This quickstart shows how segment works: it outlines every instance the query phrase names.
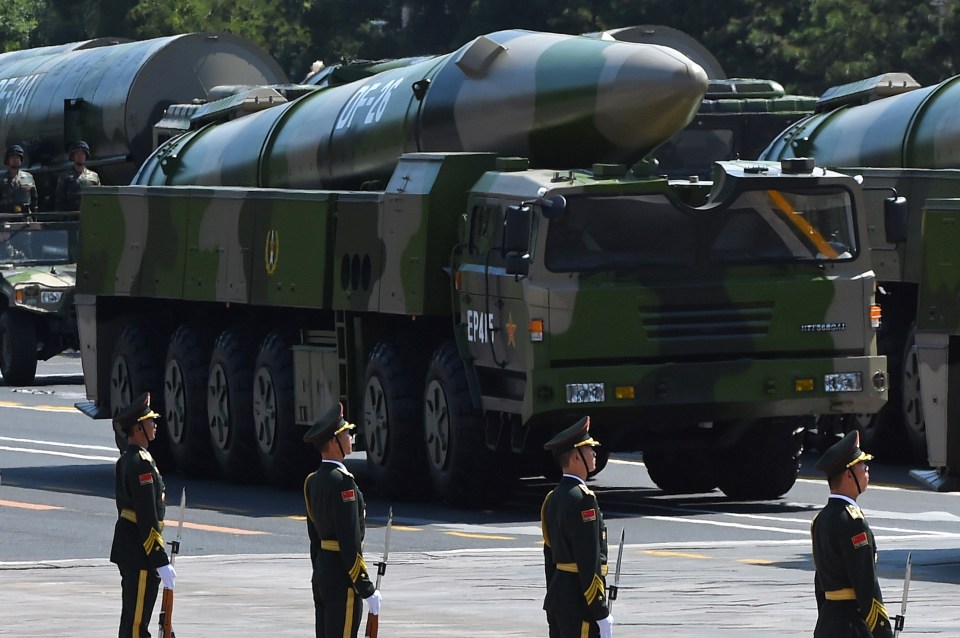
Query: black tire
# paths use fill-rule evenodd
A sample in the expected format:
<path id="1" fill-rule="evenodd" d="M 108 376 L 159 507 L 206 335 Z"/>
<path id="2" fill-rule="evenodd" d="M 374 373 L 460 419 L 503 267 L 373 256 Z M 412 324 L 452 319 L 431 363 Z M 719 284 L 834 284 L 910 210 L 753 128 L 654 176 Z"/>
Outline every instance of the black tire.
<path id="1" fill-rule="evenodd" d="M 517 476 L 510 459 L 502 458 L 486 445 L 483 417 L 473 406 L 462 360 L 454 342 L 450 341 L 439 346 L 431 358 L 426 377 L 424 395 L 424 438 L 430 476 L 435 492 L 447 503 L 462 507 L 485 506 L 503 499 L 504 493 L 512 488 Z"/>
<path id="2" fill-rule="evenodd" d="M 705 448 L 694 447 L 688 448 L 672 445 L 665 447 L 652 447 L 643 451 L 643 460 L 651 480 L 663 491 L 670 494 L 690 494 L 711 492 L 717 487 L 717 481 L 712 458 Z"/>
<path id="3" fill-rule="evenodd" d="M 927 455 L 926 425 L 923 411 L 919 361 L 915 347 L 916 335 L 916 326 L 912 325 L 905 340 L 901 381 L 901 414 L 909 461 L 926 464 L 928 460 Z M 869 450 L 865 442 L 862 442 L 864 450 Z"/>
<path id="4" fill-rule="evenodd" d="M 137 323 L 129 325 L 122 329 L 118 336 L 111 356 L 110 387 L 109 391 L 111 414 L 115 416 L 135 398 L 145 391 L 151 394 L 151 409 L 160 414 L 164 414 L 163 372 L 164 354 L 159 344 L 163 341 L 148 326 Z M 155 440 L 150 443 L 149 451 L 161 471 L 172 470 L 174 465 L 169 445 L 169 433 L 165 424 L 159 421 Z M 117 433 L 118 448 L 122 451 L 126 446 L 126 439 Z"/>
<path id="5" fill-rule="evenodd" d="M 200 323 L 189 323 L 179 326 L 172 336 L 167 348 L 163 387 L 164 417 L 169 437 L 170 450 L 173 460 L 185 475 L 193 477 L 208 477 L 216 474 L 217 468 L 213 458 L 207 419 L 207 377 L 213 345 L 214 332 Z"/>
<path id="6" fill-rule="evenodd" d="M 770 500 L 780 498 L 792 488 L 799 474 L 803 444 L 804 427 L 802 421 L 791 418 L 758 420 L 739 441 L 730 448 L 717 451 L 716 458 L 718 486 L 729 498 L 741 500 Z"/>
<path id="7" fill-rule="evenodd" d="M 292 333 L 288 331 L 277 331 L 269 334 L 261 345 L 254 368 L 253 391 L 253 415 L 259 461 L 268 481 L 277 486 L 286 488 L 302 486 L 306 475 L 318 465 L 319 457 L 314 447 L 304 443 L 303 438 L 306 428 L 300 428 L 295 424 L 294 403 L 294 374 L 293 370 Z"/>
<path id="8" fill-rule="evenodd" d="M 371 353 L 367 365 L 362 402 L 363 421 L 361 426 L 370 477 L 387 496 L 393 498 L 420 499 L 429 495 L 422 425 L 422 405 L 424 365 L 419 355 L 392 342 L 379 342 Z"/>
<path id="9" fill-rule="evenodd" d="M 0 316 L 0 372 L 6 385 L 11 386 L 25 386 L 31 384 L 35 381 L 38 358 L 38 342 L 36 326 L 31 318 L 16 310 L 8 310 Z"/>
<path id="10" fill-rule="evenodd" d="M 214 458 L 222 475 L 230 480 L 238 482 L 252 481 L 260 478 L 252 409 L 252 392 L 253 370 L 257 349 L 257 340 L 253 334 L 241 328 L 233 327 L 222 332 L 215 341 L 207 377 L 207 391 L 206 396 L 207 420 Z"/>

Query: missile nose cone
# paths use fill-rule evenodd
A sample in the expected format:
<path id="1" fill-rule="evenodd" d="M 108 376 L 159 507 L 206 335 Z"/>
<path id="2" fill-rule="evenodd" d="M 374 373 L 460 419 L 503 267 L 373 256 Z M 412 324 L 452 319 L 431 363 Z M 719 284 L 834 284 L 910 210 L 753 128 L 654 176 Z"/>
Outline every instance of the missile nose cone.
<path id="1" fill-rule="evenodd" d="M 708 87 L 708 78 L 703 68 L 676 50 L 661 46 L 623 43 L 604 52 L 611 61 L 610 75 L 601 79 L 598 89 L 595 122 L 598 132 L 625 156 L 620 161 L 631 163 L 640 159 L 650 151 L 687 125 L 695 115 Z"/>

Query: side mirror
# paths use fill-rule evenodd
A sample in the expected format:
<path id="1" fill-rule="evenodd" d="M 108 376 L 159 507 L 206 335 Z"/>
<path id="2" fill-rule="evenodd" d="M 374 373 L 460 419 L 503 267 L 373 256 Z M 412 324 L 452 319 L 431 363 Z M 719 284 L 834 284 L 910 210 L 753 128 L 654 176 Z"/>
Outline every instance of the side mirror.
<path id="1" fill-rule="evenodd" d="M 516 275 L 527 275 L 529 271 L 529 246 L 531 235 L 532 212 L 529 206 L 523 205 L 519 206 L 509 206 L 505 211 L 504 221 L 503 244 L 502 249 L 505 261 L 505 269 L 507 274 Z"/>
<path id="2" fill-rule="evenodd" d="M 528 206 L 510 206 L 505 210 L 503 244 L 503 252 L 505 256 L 511 253 L 519 253 L 524 254 L 528 252 L 531 233 L 531 223 L 532 219 L 531 210 Z"/>
<path id="3" fill-rule="evenodd" d="M 907 229 L 908 207 L 906 198 L 901 196 L 888 197 L 884 201 L 884 226 L 886 241 L 889 243 L 901 243 L 906 241 L 907 237 Z"/>

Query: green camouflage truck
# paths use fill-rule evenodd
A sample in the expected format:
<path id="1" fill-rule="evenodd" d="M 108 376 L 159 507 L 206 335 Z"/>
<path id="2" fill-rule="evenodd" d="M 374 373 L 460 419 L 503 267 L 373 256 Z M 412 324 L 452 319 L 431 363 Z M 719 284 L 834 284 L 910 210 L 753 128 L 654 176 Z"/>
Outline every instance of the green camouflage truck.
<path id="1" fill-rule="evenodd" d="M 431 490 L 450 503 L 476 504 L 495 499 L 518 475 L 542 476 L 549 460 L 541 444 L 577 417 L 588 414 L 604 451 L 641 450 L 652 479 L 670 493 L 719 489 L 735 498 L 776 498 L 791 488 L 798 474 L 802 426 L 819 414 L 876 412 L 886 400 L 886 361 L 876 354 L 875 280 L 870 269 L 860 187 L 852 177 L 815 168 L 810 161 L 718 163 L 711 180 L 669 180 L 642 158 L 692 119 L 708 86 L 705 73 L 685 56 L 663 47 L 508 30 L 479 37 L 452 54 L 401 65 L 353 83 L 323 88 L 245 115 L 243 93 L 204 109 L 202 124 L 166 142 L 143 164 L 131 186 L 101 188 L 83 199 L 77 304 L 89 415 L 102 418 L 139 391 L 152 390 L 169 435 L 160 445 L 188 474 L 217 471 L 231 479 L 298 485 L 311 462 L 303 430 L 339 399 L 357 424 L 372 477 L 387 494 L 424 494 Z"/>
<path id="2" fill-rule="evenodd" d="M 913 461 L 926 461 L 932 469 L 913 470 L 913 476 L 927 486 L 939 490 L 960 490 L 960 380 L 955 366 L 960 357 L 957 340 L 960 335 L 960 272 L 956 266 L 958 204 L 960 200 L 960 161 L 956 105 L 960 76 L 933 86 L 921 87 L 908 74 L 892 73 L 829 89 L 820 99 L 816 113 L 785 130 L 762 154 L 768 160 L 808 155 L 862 182 L 866 204 L 869 250 L 880 287 L 878 296 L 883 318 L 879 339 L 880 352 L 887 355 L 891 373 L 890 396 L 886 407 L 875 415 L 854 415 L 871 448 L 894 457 L 906 450 Z M 884 205 L 892 196 L 900 200 L 896 207 Z"/>
<path id="3" fill-rule="evenodd" d="M 0 374 L 7 386 L 22 386 L 34 383 L 38 360 L 46 360 L 66 350 L 78 348 L 78 336 L 73 302 L 77 255 L 78 221 L 76 213 L 70 214 L 36 213 L 28 220 L 21 215 L 0 215 Z"/>

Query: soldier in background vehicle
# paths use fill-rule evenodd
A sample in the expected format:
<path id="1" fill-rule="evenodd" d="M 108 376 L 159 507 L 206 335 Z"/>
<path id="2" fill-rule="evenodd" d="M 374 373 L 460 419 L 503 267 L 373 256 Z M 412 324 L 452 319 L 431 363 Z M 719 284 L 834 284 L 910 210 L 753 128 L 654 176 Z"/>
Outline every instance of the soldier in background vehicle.
<path id="1" fill-rule="evenodd" d="M 586 486 L 586 477 L 596 468 L 596 453 L 592 447 L 600 444 L 589 435 L 590 417 L 584 417 L 549 441 L 544 447 L 551 451 L 564 473 L 558 485 L 544 500 L 541 512 L 547 591 L 543 606 L 547 614 L 550 638 L 612 638 L 614 620 L 609 611 L 606 595 L 607 551 L 607 533 L 595 494 Z"/>
<path id="2" fill-rule="evenodd" d="M 7 167 L 6 171 L 0 175 L 0 214 L 17 214 L 28 215 L 37 210 L 38 200 L 38 193 L 33 176 L 28 172 L 20 169 L 25 154 L 23 148 L 19 145 L 11 145 L 6 150 L 4 163 Z"/>
<path id="3" fill-rule="evenodd" d="M 874 458 L 859 448 L 859 432 L 853 431 L 830 447 L 816 464 L 816 469 L 827 476 L 831 492 L 828 503 L 812 522 L 811 528 L 815 576 L 815 591 L 819 615 L 814 634 L 815 638 L 892 638 L 893 632 L 883 601 L 876 573 L 876 548 L 874 536 L 856 501 L 869 484 L 869 468 L 865 462 Z"/>
<path id="4" fill-rule="evenodd" d="M 357 638 L 362 610 L 357 595 L 367 600 L 371 615 L 379 615 L 381 595 L 370 580 L 362 554 L 362 544 L 365 532 L 365 503 L 352 475 L 342 462 L 352 451 L 354 425 L 343 418 L 343 407 L 340 403 L 308 430 L 304 438 L 322 453 L 321 467 L 307 477 L 304 484 L 311 558 L 313 567 L 312 585 L 315 608 L 317 638 Z"/>
<path id="5" fill-rule="evenodd" d="M 100 186 L 100 180 L 99 175 L 85 166 L 90 154 L 90 147 L 85 141 L 79 140 L 70 145 L 69 156 L 73 163 L 73 167 L 58 178 L 55 199 L 55 211 L 76 211 L 80 209 L 81 191 L 82 186 Z"/>
<path id="6" fill-rule="evenodd" d="M 114 419 L 114 428 L 127 437 L 128 446 L 116 464 L 115 477 L 118 515 L 110 557 L 110 561 L 118 565 L 121 574 L 122 608 L 119 635 L 123 637 L 149 637 L 148 625 L 157 596 L 160 582 L 168 589 L 174 589 L 176 573 L 168 558 L 161 535 L 165 510 L 165 494 L 164 483 L 155 463 L 147 448 L 156 435 L 158 414 L 150 408 L 150 393 L 143 393 L 122 410 Z"/>

